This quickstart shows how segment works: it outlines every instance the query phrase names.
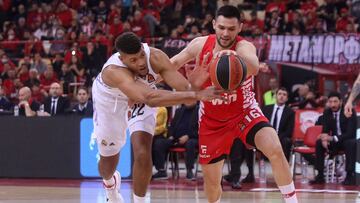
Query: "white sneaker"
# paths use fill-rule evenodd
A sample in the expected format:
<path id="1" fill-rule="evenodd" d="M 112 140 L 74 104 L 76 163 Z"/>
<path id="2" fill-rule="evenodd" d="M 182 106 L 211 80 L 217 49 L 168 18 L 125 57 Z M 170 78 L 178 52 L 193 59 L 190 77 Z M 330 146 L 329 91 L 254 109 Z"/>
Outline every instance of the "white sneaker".
<path id="1" fill-rule="evenodd" d="M 103 184 L 106 194 L 106 202 L 111 203 L 123 203 L 124 201 L 119 191 L 120 191 L 121 177 L 119 172 L 117 171 L 115 171 L 114 175 L 115 183 L 112 187 L 108 188 L 105 184 Z"/>

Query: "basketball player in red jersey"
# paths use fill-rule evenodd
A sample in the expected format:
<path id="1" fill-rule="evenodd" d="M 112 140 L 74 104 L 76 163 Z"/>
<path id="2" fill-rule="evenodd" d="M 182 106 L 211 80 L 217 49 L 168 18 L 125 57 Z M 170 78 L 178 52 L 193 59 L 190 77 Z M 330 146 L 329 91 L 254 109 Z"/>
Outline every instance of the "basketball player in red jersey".
<path id="1" fill-rule="evenodd" d="M 270 125 L 260 109 L 254 97 L 253 86 L 253 77 L 258 73 L 259 67 L 259 62 L 254 45 L 238 36 L 242 27 L 239 10 L 235 7 L 231 6 L 224 6 L 218 9 L 215 19 L 213 21 L 213 26 L 216 34 L 193 39 L 184 50 L 170 60 L 177 69 L 197 57 L 197 63 L 202 63 L 203 59 L 209 62 L 214 55 L 220 55 L 226 53 L 238 54 L 246 64 L 247 68 L 247 78 L 239 88 L 233 93 L 227 94 L 228 102 L 223 102 L 219 100 L 214 100 L 210 102 L 201 102 L 199 113 L 199 159 L 203 169 L 205 193 L 209 202 L 220 202 L 221 190 L 222 169 L 225 157 L 229 152 L 234 139 L 238 136 L 249 147 L 255 147 L 262 152 L 270 161 L 275 180 L 284 198 L 285 202 L 290 203 L 296 203 L 297 199 L 291 173 L 276 132 Z M 211 81 L 207 78 L 208 74 L 208 66 L 204 66 L 193 71 L 198 72 L 203 72 L 203 77 L 191 82 L 193 87 L 204 88 L 211 85 Z"/>

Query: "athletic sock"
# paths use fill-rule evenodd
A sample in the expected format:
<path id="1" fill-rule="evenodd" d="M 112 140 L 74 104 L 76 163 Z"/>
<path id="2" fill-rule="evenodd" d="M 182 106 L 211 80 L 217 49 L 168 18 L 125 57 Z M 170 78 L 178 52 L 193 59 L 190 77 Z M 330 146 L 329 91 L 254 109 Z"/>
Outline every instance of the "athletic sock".
<path id="1" fill-rule="evenodd" d="M 133 199 L 134 203 L 145 203 L 145 197 L 140 197 L 135 194 L 133 194 Z"/>
<path id="2" fill-rule="evenodd" d="M 103 184 L 104 182 L 105 187 L 110 188 L 113 186 L 114 186 L 115 182 L 115 179 L 113 175 L 109 180 L 107 180 L 103 179 Z"/>
<path id="3" fill-rule="evenodd" d="M 298 203 L 296 194 L 295 187 L 293 182 L 290 183 L 290 184 L 282 186 L 279 186 L 279 188 L 281 192 L 286 203 Z"/>

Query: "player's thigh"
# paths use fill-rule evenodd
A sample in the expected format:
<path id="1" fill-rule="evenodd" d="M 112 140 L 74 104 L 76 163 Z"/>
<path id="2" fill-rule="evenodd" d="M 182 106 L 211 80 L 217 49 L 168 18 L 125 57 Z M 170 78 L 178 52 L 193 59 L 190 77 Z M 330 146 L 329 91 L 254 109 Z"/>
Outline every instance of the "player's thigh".
<path id="1" fill-rule="evenodd" d="M 215 186 L 220 184 L 222 177 L 222 171 L 224 163 L 224 160 L 222 160 L 215 163 L 207 164 L 202 164 L 202 170 L 205 183 L 211 186 L 211 185 Z"/>
<path id="2" fill-rule="evenodd" d="M 275 130 L 271 127 L 263 127 L 255 134 L 254 141 L 257 149 L 258 149 L 262 152 L 268 157 L 273 154 L 276 153 L 281 153 L 282 151 L 282 147 L 279 140 L 278 136 Z"/>
<path id="3" fill-rule="evenodd" d="M 112 105 L 109 109 L 109 104 L 99 99 L 94 106 L 96 110 L 94 118 L 94 133 L 96 137 L 99 151 L 100 155 L 106 157 L 113 156 L 119 153 L 126 141 L 126 130 L 127 126 L 125 116 L 126 108 L 119 105 L 114 111 Z"/>
<path id="4" fill-rule="evenodd" d="M 155 116 L 149 116 L 144 119 L 133 122 L 128 128 L 131 136 L 131 140 L 133 148 L 133 150 L 135 154 L 140 153 L 145 151 L 146 153 L 150 151 L 151 151 L 152 142 L 152 138 L 155 130 L 155 120 Z"/>

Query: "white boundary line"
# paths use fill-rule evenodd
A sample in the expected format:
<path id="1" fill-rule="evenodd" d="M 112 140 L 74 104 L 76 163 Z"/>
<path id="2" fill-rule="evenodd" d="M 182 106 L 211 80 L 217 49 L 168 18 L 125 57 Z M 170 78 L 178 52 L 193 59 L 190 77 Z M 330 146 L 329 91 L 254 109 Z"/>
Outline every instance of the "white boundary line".
<path id="1" fill-rule="evenodd" d="M 341 190 L 323 189 L 296 189 L 296 192 L 300 192 L 317 193 L 349 193 L 360 194 L 359 191 L 355 190 Z M 248 191 L 255 192 L 272 192 L 279 191 L 279 189 L 277 188 L 253 188 L 255 189 L 251 189 Z"/>

